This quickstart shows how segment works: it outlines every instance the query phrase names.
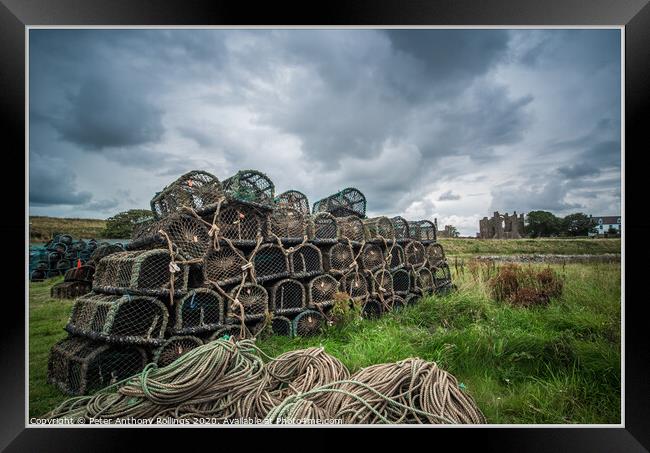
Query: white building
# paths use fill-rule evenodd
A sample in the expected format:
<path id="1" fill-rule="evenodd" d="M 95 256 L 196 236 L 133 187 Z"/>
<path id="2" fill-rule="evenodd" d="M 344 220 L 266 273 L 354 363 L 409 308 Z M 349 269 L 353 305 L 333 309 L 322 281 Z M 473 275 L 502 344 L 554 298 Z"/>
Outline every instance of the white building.
<path id="1" fill-rule="evenodd" d="M 589 236 L 604 235 L 609 233 L 610 229 L 616 230 L 616 234 L 620 234 L 621 228 L 621 216 L 600 216 L 598 217 L 593 217 L 596 224 L 595 228 L 595 232 L 589 232 Z"/>

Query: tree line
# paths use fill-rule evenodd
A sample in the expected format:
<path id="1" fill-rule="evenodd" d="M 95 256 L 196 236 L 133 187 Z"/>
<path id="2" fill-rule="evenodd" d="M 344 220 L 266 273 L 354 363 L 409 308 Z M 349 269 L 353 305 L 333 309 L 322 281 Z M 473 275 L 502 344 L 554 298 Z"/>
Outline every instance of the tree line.
<path id="1" fill-rule="evenodd" d="M 594 232 L 597 225 L 595 219 L 581 212 L 568 215 L 564 217 L 559 217 L 548 211 L 530 211 L 526 217 L 524 228 L 525 234 L 531 237 L 573 236 L 587 236 L 589 232 Z M 606 232 L 610 234 L 618 234 L 616 230 Z"/>

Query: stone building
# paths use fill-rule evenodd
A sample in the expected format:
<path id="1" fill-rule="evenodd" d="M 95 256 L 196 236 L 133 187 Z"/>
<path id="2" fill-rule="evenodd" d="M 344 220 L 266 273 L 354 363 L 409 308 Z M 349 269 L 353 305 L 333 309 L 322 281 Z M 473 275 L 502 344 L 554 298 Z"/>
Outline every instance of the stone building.
<path id="1" fill-rule="evenodd" d="M 523 237 L 524 233 L 524 214 L 517 215 L 516 210 L 511 216 L 507 213 L 501 214 L 497 211 L 494 213 L 492 218 L 485 217 L 479 221 L 480 231 L 480 238 L 485 239 L 514 239 Z"/>

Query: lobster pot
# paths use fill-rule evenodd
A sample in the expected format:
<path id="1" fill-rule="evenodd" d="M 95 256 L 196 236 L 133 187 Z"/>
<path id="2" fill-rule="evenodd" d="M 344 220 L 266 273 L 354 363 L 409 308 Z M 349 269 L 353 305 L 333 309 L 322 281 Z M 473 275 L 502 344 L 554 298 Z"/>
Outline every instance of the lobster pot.
<path id="1" fill-rule="evenodd" d="M 386 270 L 379 270 L 368 274 L 368 279 L 370 282 L 370 293 L 374 298 L 374 296 L 379 297 L 380 294 L 383 297 L 387 297 L 393 293 L 393 285 L 394 285 L 392 276 L 390 272 Z"/>
<path id="2" fill-rule="evenodd" d="M 34 269 L 30 274 L 30 281 L 33 282 L 39 282 L 44 281 L 47 277 L 47 270 L 39 269 Z"/>
<path id="3" fill-rule="evenodd" d="M 269 312 L 269 304 L 267 291 L 263 286 L 251 283 L 247 283 L 242 286 L 238 285 L 231 290 L 229 295 L 234 300 L 239 292 L 238 300 L 243 307 L 243 315 L 244 321 L 258 321 L 264 319 Z M 238 306 L 233 306 L 233 301 L 231 300 L 228 307 L 227 316 L 231 319 L 236 319 L 242 315 L 242 308 Z"/>
<path id="4" fill-rule="evenodd" d="M 68 337 L 55 344 L 51 349 L 48 362 L 48 382 L 56 386 L 65 393 L 71 395 L 83 395 L 123 380 L 140 372 L 148 362 L 147 354 L 143 348 L 134 346 L 124 346 L 112 345 L 78 337 Z"/>
<path id="5" fill-rule="evenodd" d="M 171 278 L 173 277 L 174 294 L 179 296 L 187 292 L 189 269 L 189 265 L 177 263 L 178 270 L 172 273 L 171 258 L 168 250 L 160 249 L 153 250 L 120 252 L 104 257 L 97 264 L 93 284 L 93 290 L 116 294 L 167 295 L 171 292 Z"/>
<path id="6" fill-rule="evenodd" d="M 430 270 L 424 267 L 418 270 L 412 270 L 411 281 L 412 287 L 412 291 L 421 295 L 424 295 L 433 291 L 434 287 L 434 281 L 433 276 Z"/>
<path id="7" fill-rule="evenodd" d="M 370 243 L 366 243 L 363 247 L 360 256 L 361 264 L 364 269 L 368 271 L 374 271 L 383 268 L 385 264 L 385 258 L 382 250 L 379 245 Z"/>
<path id="8" fill-rule="evenodd" d="M 404 248 L 400 245 L 396 243 L 392 243 L 388 248 L 386 252 L 387 257 L 386 258 L 389 269 L 393 270 L 403 268 L 406 262 Z"/>
<path id="9" fill-rule="evenodd" d="M 259 171 L 253 170 L 242 170 L 223 181 L 223 187 L 225 192 L 229 199 L 241 201 L 258 207 L 271 209 L 274 205 L 275 191 L 275 186 L 269 177 Z"/>
<path id="10" fill-rule="evenodd" d="M 274 284 L 271 289 L 270 298 L 270 308 L 273 313 L 281 315 L 288 314 L 293 314 L 301 312 L 306 307 L 306 299 L 305 288 L 299 281 L 292 279 L 284 279 Z"/>
<path id="11" fill-rule="evenodd" d="M 353 244 L 357 245 L 363 242 L 365 238 L 364 226 L 362 221 L 359 217 L 353 216 L 339 217 L 337 221 L 341 238 L 349 241 Z"/>
<path id="12" fill-rule="evenodd" d="M 340 288 L 349 295 L 352 300 L 361 300 L 366 298 L 369 296 L 370 290 L 367 280 L 363 274 L 355 272 L 342 276 L 339 282 Z"/>
<path id="13" fill-rule="evenodd" d="M 291 275 L 295 278 L 300 278 L 309 277 L 323 273 L 323 258 L 320 250 L 315 246 L 311 244 L 303 244 L 289 255 Z"/>
<path id="14" fill-rule="evenodd" d="M 309 227 L 308 236 L 314 244 L 332 244 L 338 242 L 340 235 L 337 218 L 326 212 L 322 212 L 314 215 L 309 218 Z"/>
<path id="15" fill-rule="evenodd" d="M 242 280 L 243 267 L 248 263 L 243 252 L 235 247 L 222 246 L 217 250 L 210 250 L 203 260 L 203 273 L 204 281 L 222 286 L 239 282 Z"/>
<path id="16" fill-rule="evenodd" d="M 293 336 L 293 329 L 292 322 L 289 318 L 282 316 L 274 316 L 271 323 L 272 332 L 276 335 L 285 336 L 289 336 L 289 337 Z"/>
<path id="17" fill-rule="evenodd" d="M 185 174 L 156 194 L 150 202 L 151 208 L 157 218 L 163 218 L 175 212 L 179 212 L 184 206 L 192 209 L 199 214 L 207 212 L 214 211 L 219 203 L 224 197 L 223 187 L 219 180 L 213 175 L 204 171 L 194 170 Z"/>
<path id="18" fill-rule="evenodd" d="M 409 222 L 399 215 L 390 219 L 393 226 L 394 231 L 395 235 L 395 240 L 399 242 L 406 242 L 411 240 L 411 235 L 409 229 Z"/>
<path id="19" fill-rule="evenodd" d="M 332 214 L 336 217 L 343 217 L 353 215 L 360 217 L 365 217 L 366 211 L 366 199 L 362 192 L 355 188 L 345 188 L 339 192 L 329 196 L 314 203 L 313 209 L 312 213 L 324 212 L 328 212 Z"/>
<path id="20" fill-rule="evenodd" d="M 83 282 L 92 283 L 93 278 L 95 270 L 95 267 L 92 265 L 82 265 L 82 266 L 69 269 L 65 274 L 64 278 L 64 282 Z"/>
<path id="21" fill-rule="evenodd" d="M 203 345 L 203 341 L 199 338 L 192 336 L 175 336 L 166 340 L 161 347 L 154 352 L 153 361 L 159 368 L 165 367 L 171 364 L 180 357 L 193 349 Z"/>
<path id="22" fill-rule="evenodd" d="M 316 335 L 324 328 L 326 321 L 324 315 L 319 312 L 311 310 L 306 310 L 294 317 L 293 324 L 293 331 L 296 336 L 305 337 Z"/>
<path id="23" fill-rule="evenodd" d="M 275 244 L 263 244 L 253 256 L 249 257 L 249 261 L 253 263 L 256 279 L 259 283 L 275 279 L 287 277 L 291 274 L 290 270 L 289 259 L 280 246 Z"/>
<path id="24" fill-rule="evenodd" d="M 398 311 L 402 309 L 406 304 L 405 299 L 397 295 L 392 295 L 384 300 L 384 304 L 389 311 Z"/>
<path id="25" fill-rule="evenodd" d="M 339 289 L 339 284 L 337 280 L 330 275 L 326 274 L 314 278 L 309 281 L 307 285 L 308 291 L 308 307 L 318 307 L 322 309 L 333 306 L 336 300 L 336 295 Z"/>
<path id="26" fill-rule="evenodd" d="M 159 232 L 162 231 L 167 234 L 175 252 L 179 254 L 186 259 L 198 259 L 203 257 L 206 253 L 211 244 L 212 240 L 208 233 L 208 229 L 203 221 L 189 215 L 173 214 L 149 225 L 145 228 L 143 228 L 133 234 L 132 241 L 125 247 L 129 250 L 136 250 L 168 247 L 167 238 Z"/>
<path id="27" fill-rule="evenodd" d="M 219 229 L 219 237 L 229 239 L 235 246 L 254 246 L 257 242 L 257 238 L 263 235 L 266 229 L 268 213 L 248 204 L 239 202 L 231 202 L 221 208 L 215 220 L 215 224 Z M 204 216 L 204 221 L 213 222 L 213 215 L 208 216 Z"/>
<path id="28" fill-rule="evenodd" d="M 432 269 L 432 271 L 434 286 L 436 289 L 443 288 L 447 286 L 451 286 L 452 281 L 451 278 L 451 273 L 449 267 L 446 263 L 442 263 L 441 265 Z"/>
<path id="29" fill-rule="evenodd" d="M 415 293 L 409 292 L 405 297 L 405 301 L 407 305 L 413 305 L 419 301 L 421 297 L 420 295 Z"/>
<path id="30" fill-rule="evenodd" d="M 393 241 L 395 238 L 395 231 L 391 220 L 386 217 L 382 216 L 363 220 L 365 236 L 366 241 L 380 242 L 387 241 Z"/>
<path id="31" fill-rule="evenodd" d="M 209 337 L 207 341 L 212 341 L 224 338 L 225 336 L 232 337 L 237 341 L 243 338 L 241 335 L 241 325 L 233 323 L 222 327 L 216 331 Z"/>
<path id="32" fill-rule="evenodd" d="M 279 206 L 274 209 L 269 218 L 268 224 L 267 239 L 275 241 L 278 237 L 282 242 L 289 243 L 301 242 L 308 233 L 308 224 L 303 214 L 299 211 L 291 207 L 283 206 Z"/>
<path id="33" fill-rule="evenodd" d="M 200 333 L 213 331 L 219 328 L 224 322 L 224 302 L 220 295 L 213 291 L 207 288 L 198 288 L 189 291 L 187 295 L 183 296 L 180 300 L 175 301 L 174 321 L 173 325 L 169 328 L 170 332 L 176 335 L 183 335 Z"/>
<path id="34" fill-rule="evenodd" d="M 410 272 L 405 269 L 399 269 L 392 272 L 393 290 L 395 294 L 403 296 L 407 295 L 410 289 L 411 285 L 411 279 Z"/>
<path id="35" fill-rule="evenodd" d="M 276 206 L 287 207 L 294 209 L 301 213 L 304 217 L 310 214 L 310 210 L 308 198 L 302 192 L 295 190 L 289 190 L 282 193 L 275 198 L 275 202 Z"/>
<path id="36" fill-rule="evenodd" d="M 362 316 L 367 319 L 372 319 L 379 318 L 383 312 L 383 308 L 381 302 L 375 299 L 369 299 L 365 301 L 362 307 Z"/>
<path id="37" fill-rule="evenodd" d="M 355 257 L 353 249 L 349 244 L 337 243 L 323 250 L 323 260 L 324 270 L 333 274 L 341 275 L 349 271 L 355 262 Z"/>
<path id="38" fill-rule="evenodd" d="M 168 311 L 165 305 L 156 298 L 145 296 L 115 295 L 90 293 L 76 299 L 71 315 L 65 329 L 72 334 L 105 341 L 112 343 L 157 345 L 161 343 L 168 323 Z"/>
<path id="39" fill-rule="evenodd" d="M 71 263 L 69 259 L 63 259 L 57 262 L 56 269 L 59 273 L 59 275 L 64 275 L 71 267 Z"/>
<path id="40" fill-rule="evenodd" d="M 426 244 L 436 241 L 436 227 L 434 223 L 427 220 L 409 221 L 409 229 L 410 239 L 422 242 Z"/>
<path id="41" fill-rule="evenodd" d="M 407 266 L 412 268 L 419 267 L 424 265 L 426 261 L 426 253 L 424 245 L 418 241 L 410 241 L 404 248 L 406 264 Z"/>
<path id="42" fill-rule="evenodd" d="M 57 299 L 74 299 L 92 291 L 92 283 L 84 281 L 65 281 L 54 285 L 51 289 L 51 297 Z"/>
<path id="43" fill-rule="evenodd" d="M 117 244 L 102 244 L 93 251 L 90 256 L 90 261 L 95 264 L 99 262 L 103 258 L 114 253 L 122 252 L 124 249 L 121 245 Z"/>
<path id="44" fill-rule="evenodd" d="M 441 244 L 436 243 L 430 244 L 426 247 L 427 262 L 430 268 L 438 267 L 445 262 L 445 255 L 444 250 Z"/>

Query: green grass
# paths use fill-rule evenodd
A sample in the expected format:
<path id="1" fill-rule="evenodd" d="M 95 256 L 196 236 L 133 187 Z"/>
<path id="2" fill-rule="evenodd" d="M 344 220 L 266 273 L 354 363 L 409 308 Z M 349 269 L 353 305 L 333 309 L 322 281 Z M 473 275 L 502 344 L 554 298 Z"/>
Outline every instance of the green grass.
<path id="1" fill-rule="evenodd" d="M 620 423 L 620 263 L 606 264 L 572 264 L 552 267 L 562 273 L 565 280 L 565 294 L 545 308 L 523 309 L 510 307 L 491 299 L 483 276 L 468 272 L 454 276 L 459 291 L 444 297 L 430 297 L 398 313 L 391 313 L 377 320 L 361 320 L 330 328 L 323 334 L 310 338 L 271 337 L 258 340 L 259 347 L 272 355 L 299 348 L 322 345 L 353 371 L 372 364 L 395 361 L 415 356 L 434 361 L 457 377 L 476 400 L 490 423 Z M 30 291 L 30 414 L 36 416 L 44 413 L 66 397 L 46 383 L 47 354 L 52 344 L 64 335 L 63 329 L 72 303 L 49 299 L 49 284 L 32 284 Z"/>
<path id="2" fill-rule="evenodd" d="M 41 241 L 45 242 L 52 239 L 54 233 L 64 233 L 72 235 L 76 239 L 82 238 L 87 239 L 94 238 L 99 239 L 104 238 L 104 230 L 106 226 L 106 221 L 101 219 L 91 219 L 61 218 L 41 216 L 29 216 L 30 241 Z"/>
<path id="3" fill-rule="evenodd" d="M 496 254 L 500 255 L 513 254 L 590 254 L 621 253 L 621 239 L 559 238 L 539 238 L 502 240 L 490 239 L 446 238 L 442 238 L 438 241 L 443 245 L 446 255 Z"/>

